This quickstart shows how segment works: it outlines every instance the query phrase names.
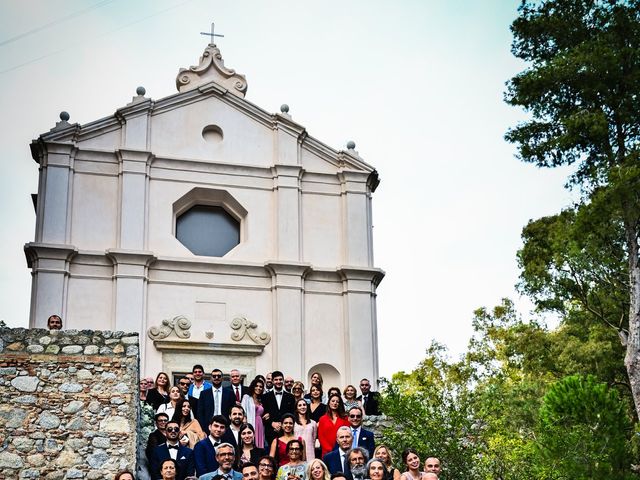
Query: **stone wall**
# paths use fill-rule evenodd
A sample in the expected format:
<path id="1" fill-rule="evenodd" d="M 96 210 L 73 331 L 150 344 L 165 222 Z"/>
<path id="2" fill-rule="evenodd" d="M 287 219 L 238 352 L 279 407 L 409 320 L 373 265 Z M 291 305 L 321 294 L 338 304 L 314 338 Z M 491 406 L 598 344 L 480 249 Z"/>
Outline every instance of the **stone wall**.
<path id="1" fill-rule="evenodd" d="M 74 479 L 111 479 L 116 471 L 122 468 L 135 469 L 137 434 L 139 358 L 138 335 L 120 332 L 77 330 L 52 331 L 41 329 L 20 329 L 0 328 L 0 479 L 42 479 L 51 480 Z"/>

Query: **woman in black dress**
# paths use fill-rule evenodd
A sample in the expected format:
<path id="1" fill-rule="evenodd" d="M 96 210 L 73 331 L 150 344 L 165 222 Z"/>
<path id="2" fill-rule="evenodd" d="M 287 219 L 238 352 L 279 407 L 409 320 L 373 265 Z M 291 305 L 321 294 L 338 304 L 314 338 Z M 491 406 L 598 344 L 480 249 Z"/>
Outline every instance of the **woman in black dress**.
<path id="1" fill-rule="evenodd" d="M 161 372 L 156 377 L 155 387 L 148 390 L 146 399 L 146 403 L 152 406 L 155 412 L 163 404 L 169 402 L 169 391 L 171 386 L 168 374 Z"/>

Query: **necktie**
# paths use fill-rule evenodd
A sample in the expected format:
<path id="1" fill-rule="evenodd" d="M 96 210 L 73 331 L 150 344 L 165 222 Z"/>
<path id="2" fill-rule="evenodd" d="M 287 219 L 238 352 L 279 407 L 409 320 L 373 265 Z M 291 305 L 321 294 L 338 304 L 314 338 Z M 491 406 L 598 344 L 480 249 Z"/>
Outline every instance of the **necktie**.
<path id="1" fill-rule="evenodd" d="M 239 387 L 236 386 L 235 388 L 235 392 L 236 402 L 240 402 Z"/>
<path id="2" fill-rule="evenodd" d="M 367 403 L 368 395 L 364 395 L 363 398 L 363 408 L 365 411 L 366 413 L 366 409 Z"/>
<path id="3" fill-rule="evenodd" d="M 345 469 L 345 453 L 341 451 L 340 456 L 341 454 L 341 460 L 342 470 L 344 473 Z"/>
<path id="4" fill-rule="evenodd" d="M 217 389 L 216 388 L 215 393 L 215 401 L 214 410 L 216 415 L 220 415 L 221 413 L 220 391 L 221 390 Z"/>
<path id="5" fill-rule="evenodd" d="M 358 429 L 356 428 L 352 428 L 352 437 L 353 435 L 352 444 L 352 448 L 354 448 L 358 446 L 358 442 L 357 433 Z"/>

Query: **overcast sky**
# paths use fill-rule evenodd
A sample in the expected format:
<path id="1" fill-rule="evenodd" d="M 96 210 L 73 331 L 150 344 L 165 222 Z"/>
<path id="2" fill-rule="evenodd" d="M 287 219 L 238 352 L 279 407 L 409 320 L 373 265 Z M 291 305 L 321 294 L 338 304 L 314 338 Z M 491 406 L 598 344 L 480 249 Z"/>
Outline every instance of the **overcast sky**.
<path id="1" fill-rule="evenodd" d="M 388 376 L 399 370 L 411 370 L 424 355 L 425 349 L 433 338 L 447 345 L 455 356 L 464 350 L 471 331 L 472 311 L 479 306 L 492 306 L 508 295 L 526 312 L 530 306 L 513 291 L 518 275 L 515 254 L 520 245 L 520 230 L 529 219 L 552 214 L 570 203 L 571 197 L 563 188 L 567 172 L 543 170 L 519 162 L 502 135 L 525 114 L 503 103 L 504 82 L 525 66 L 510 55 L 510 25 L 517 12 L 517 0 L 287 1 L 139 0 L 4 0 L 0 8 L 0 104 L 2 113 L 0 179 L 2 269 L 0 273 L 0 318 L 13 326 L 27 326 L 31 280 L 22 246 L 33 239 L 35 216 L 29 195 L 37 190 L 37 165 L 29 155 L 29 141 L 53 127 L 61 110 L 69 111 L 72 121 L 83 124 L 108 115 L 132 100 L 137 86 L 145 86 L 148 97 L 158 99 L 174 93 L 177 69 L 196 64 L 208 40 L 198 33 L 209 30 L 211 20 L 224 38 L 216 40 L 227 66 L 247 76 L 248 100 L 274 113 L 286 102 L 294 120 L 305 126 L 309 134 L 340 150 L 351 139 L 362 157 L 379 171 L 381 182 L 373 197 L 375 264 L 387 272 L 378 290 L 378 319 L 381 374 Z"/>

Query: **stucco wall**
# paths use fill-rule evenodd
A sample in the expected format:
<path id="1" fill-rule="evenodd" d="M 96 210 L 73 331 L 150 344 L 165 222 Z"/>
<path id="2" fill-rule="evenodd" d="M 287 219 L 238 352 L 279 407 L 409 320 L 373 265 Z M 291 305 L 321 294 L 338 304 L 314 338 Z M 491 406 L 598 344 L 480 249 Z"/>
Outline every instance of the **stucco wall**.
<path id="1" fill-rule="evenodd" d="M 72 479 L 110 479 L 116 471 L 125 467 L 135 469 L 136 457 L 139 354 L 138 334 L 119 332 L 82 330 L 50 331 L 42 329 L 18 329 L 0 328 L 0 479 L 34 478 L 51 480 Z"/>

